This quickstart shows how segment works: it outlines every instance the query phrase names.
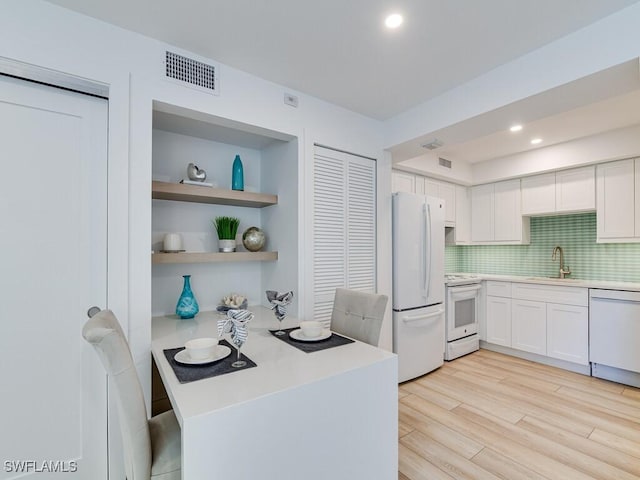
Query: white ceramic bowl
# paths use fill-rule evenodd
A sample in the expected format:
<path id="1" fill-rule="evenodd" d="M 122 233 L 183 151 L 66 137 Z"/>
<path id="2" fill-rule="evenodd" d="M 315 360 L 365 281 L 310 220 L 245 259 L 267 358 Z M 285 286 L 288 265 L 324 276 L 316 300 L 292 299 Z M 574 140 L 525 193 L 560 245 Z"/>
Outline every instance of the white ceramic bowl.
<path id="1" fill-rule="evenodd" d="M 299 325 L 303 335 L 307 338 L 313 338 L 317 337 L 321 335 L 323 331 L 323 324 L 318 321 L 302 321 Z"/>
<path id="2" fill-rule="evenodd" d="M 192 360 L 202 360 L 213 356 L 216 347 L 218 343 L 218 339 L 214 338 L 204 337 L 190 340 L 185 343 L 185 347 L 189 355 Z"/>

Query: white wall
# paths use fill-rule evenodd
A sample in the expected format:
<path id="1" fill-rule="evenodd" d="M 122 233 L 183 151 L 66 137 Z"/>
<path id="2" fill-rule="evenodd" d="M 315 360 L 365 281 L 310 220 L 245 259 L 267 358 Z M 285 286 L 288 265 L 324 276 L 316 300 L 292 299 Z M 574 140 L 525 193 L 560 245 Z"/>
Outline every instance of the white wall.
<path id="1" fill-rule="evenodd" d="M 268 262 L 263 265 L 261 275 L 262 285 L 258 303 L 269 306 L 264 292 L 268 289 L 282 292 L 294 290 L 294 299 L 288 311 L 301 312 L 306 298 L 302 280 L 305 266 L 301 254 L 306 245 L 302 236 L 291 235 L 291 231 L 300 232 L 299 226 L 304 224 L 304 218 L 300 212 L 304 212 L 305 192 L 300 186 L 304 180 L 304 164 L 298 164 L 299 146 L 297 141 L 273 143 L 263 150 L 263 181 L 264 191 L 278 195 L 278 204 L 261 210 L 263 227 L 268 236 L 267 249 L 271 245 L 277 246 L 279 258 L 277 262 Z"/>
<path id="2" fill-rule="evenodd" d="M 451 182 L 463 185 L 470 185 L 473 183 L 472 168 L 468 162 L 462 161 L 452 161 L 451 169 L 440 165 L 438 155 L 429 153 L 400 162 L 394 164 L 393 167 L 397 169 Z"/>

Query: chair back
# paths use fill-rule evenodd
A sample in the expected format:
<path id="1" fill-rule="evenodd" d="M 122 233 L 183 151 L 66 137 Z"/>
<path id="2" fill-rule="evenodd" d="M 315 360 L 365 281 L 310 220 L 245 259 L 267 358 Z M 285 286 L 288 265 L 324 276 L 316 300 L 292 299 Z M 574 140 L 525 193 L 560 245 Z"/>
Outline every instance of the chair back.
<path id="1" fill-rule="evenodd" d="M 331 330 L 377 347 L 388 297 L 381 294 L 373 294 L 341 288 L 336 288 L 331 321 Z"/>
<path id="2" fill-rule="evenodd" d="M 131 480 L 150 480 L 151 474 L 152 450 L 146 408 L 142 390 L 129 347 L 120 325 L 114 314 L 109 310 L 102 310 L 87 321 L 83 329 L 82 334 L 86 341 L 93 345 L 114 385 L 124 449 L 126 479 Z"/>

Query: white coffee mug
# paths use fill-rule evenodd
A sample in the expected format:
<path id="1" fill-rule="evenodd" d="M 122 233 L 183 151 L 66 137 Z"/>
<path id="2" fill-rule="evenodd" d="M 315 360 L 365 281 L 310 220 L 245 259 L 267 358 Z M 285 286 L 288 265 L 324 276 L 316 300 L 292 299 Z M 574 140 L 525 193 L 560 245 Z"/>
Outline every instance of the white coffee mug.
<path id="1" fill-rule="evenodd" d="M 182 249 L 182 236 L 178 233 L 167 233 L 164 237 L 163 246 L 164 251 L 177 251 Z"/>

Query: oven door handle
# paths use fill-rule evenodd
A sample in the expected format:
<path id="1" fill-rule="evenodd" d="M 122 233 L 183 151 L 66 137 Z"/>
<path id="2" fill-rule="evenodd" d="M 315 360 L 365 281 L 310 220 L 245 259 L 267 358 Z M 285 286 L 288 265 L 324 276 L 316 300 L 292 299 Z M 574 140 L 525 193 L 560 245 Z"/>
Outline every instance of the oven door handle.
<path id="1" fill-rule="evenodd" d="M 481 285 L 477 283 L 477 285 L 466 286 L 462 286 L 458 287 L 457 286 L 449 287 L 450 292 L 454 295 L 459 294 L 470 292 L 475 292 L 481 289 Z"/>

